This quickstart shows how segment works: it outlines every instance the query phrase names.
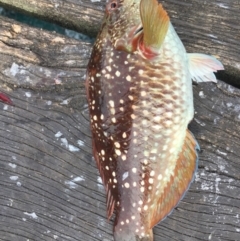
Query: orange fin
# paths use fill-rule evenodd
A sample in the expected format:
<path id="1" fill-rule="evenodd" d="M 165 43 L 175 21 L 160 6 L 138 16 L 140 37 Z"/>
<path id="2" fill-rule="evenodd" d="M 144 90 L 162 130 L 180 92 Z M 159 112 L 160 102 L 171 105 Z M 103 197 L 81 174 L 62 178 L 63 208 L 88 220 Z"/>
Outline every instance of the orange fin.
<path id="1" fill-rule="evenodd" d="M 171 213 L 171 212 L 182 198 L 188 189 L 190 185 L 194 178 L 194 175 L 197 169 L 198 161 L 198 155 L 197 150 L 200 149 L 198 144 L 194 137 L 189 130 L 187 130 L 184 144 L 181 152 L 179 155 L 176 166 L 174 172 L 174 176 L 172 176 L 170 181 L 168 185 L 160 197 L 156 206 L 156 210 L 153 214 L 151 221 L 151 227 L 155 226 L 159 222 Z"/>
<path id="2" fill-rule="evenodd" d="M 147 47 L 151 47 L 156 49 L 160 48 L 164 40 L 168 30 L 170 21 L 167 12 L 163 9 L 162 5 L 157 2 L 157 0 L 141 0 L 140 7 L 140 12 L 143 28 L 143 44 Z"/>

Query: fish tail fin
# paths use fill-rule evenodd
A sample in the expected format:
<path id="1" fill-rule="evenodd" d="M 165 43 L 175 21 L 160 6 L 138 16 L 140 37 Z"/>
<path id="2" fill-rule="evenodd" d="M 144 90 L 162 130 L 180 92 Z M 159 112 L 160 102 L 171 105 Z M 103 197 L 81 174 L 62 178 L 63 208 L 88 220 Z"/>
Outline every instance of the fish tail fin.
<path id="1" fill-rule="evenodd" d="M 198 155 L 197 151 L 200 149 L 198 144 L 194 137 L 189 130 L 187 130 L 185 139 L 183 147 L 178 157 L 177 163 L 174 171 L 174 175 L 171 178 L 167 186 L 162 194 L 159 199 L 152 216 L 150 228 L 154 226 L 172 212 L 172 211 L 185 194 L 194 178 L 194 175 L 197 169 L 198 163 Z"/>
<path id="2" fill-rule="evenodd" d="M 156 49 L 160 48 L 164 40 L 168 30 L 170 21 L 167 12 L 163 9 L 162 5 L 157 2 L 157 0 L 141 0 L 140 7 L 140 11 L 143 28 L 143 43 L 145 47 L 151 47 Z"/>
<path id="3" fill-rule="evenodd" d="M 188 54 L 189 62 L 189 69 L 191 76 L 192 79 L 197 82 L 208 82 L 212 81 L 213 82 L 217 82 L 217 80 L 213 72 L 217 72 L 219 70 L 224 70 L 224 67 L 220 61 L 215 58 L 215 57 L 203 54 L 191 53 L 193 54 Z"/>

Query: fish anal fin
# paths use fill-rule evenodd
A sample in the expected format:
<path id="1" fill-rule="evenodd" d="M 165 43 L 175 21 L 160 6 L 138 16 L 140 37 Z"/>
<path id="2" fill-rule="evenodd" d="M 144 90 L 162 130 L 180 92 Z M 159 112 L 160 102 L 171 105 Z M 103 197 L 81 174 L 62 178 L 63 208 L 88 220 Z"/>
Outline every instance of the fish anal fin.
<path id="1" fill-rule="evenodd" d="M 217 82 L 217 80 L 213 72 L 217 72 L 219 70 L 224 70 L 224 67 L 221 62 L 214 57 L 209 55 L 194 53 L 190 53 L 192 54 L 188 54 L 189 64 L 189 69 L 191 76 L 192 79 L 197 82 Z"/>
<path id="2" fill-rule="evenodd" d="M 155 209 L 152 216 L 151 223 L 151 227 L 155 226 L 159 222 L 171 213 L 171 212 L 176 206 L 180 200 L 181 200 L 188 189 L 193 179 L 197 168 L 198 158 L 197 150 L 200 149 L 197 142 L 189 130 L 187 130 L 185 139 L 183 147 L 181 152 L 178 157 L 177 163 L 175 168 L 174 173 L 165 189 L 155 205 Z"/>
<path id="3" fill-rule="evenodd" d="M 92 144 L 94 157 L 96 161 L 98 169 L 99 169 L 100 176 L 101 178 L 107 194 L 106 200 L 107 210 L 107 216 L 108 220 L 110 219 L 114 211 L 115 207 L 117 194 L 116 193 L 116 187 L 114 190 L 110 182 L 109 181 L 110 178 L 108 174 L 110 172 L 106 173 L 104 170 L 104 165 L 102 164 L 100 159 L 97 153 L 97 151 L 94 140 L 93 139 Z"/>
<path id="4" fill-rule="evenodd" d="M 143 28 L 143 42 L 144 46 L 149 48 L 158 49 L 160 48 L 164 40 L 168 30 L 170 21 L 167 12 L 163 9 L 162 5 L 157 2 L 157 0 L 141 0 L 140 7 L 140 12 Z"/>

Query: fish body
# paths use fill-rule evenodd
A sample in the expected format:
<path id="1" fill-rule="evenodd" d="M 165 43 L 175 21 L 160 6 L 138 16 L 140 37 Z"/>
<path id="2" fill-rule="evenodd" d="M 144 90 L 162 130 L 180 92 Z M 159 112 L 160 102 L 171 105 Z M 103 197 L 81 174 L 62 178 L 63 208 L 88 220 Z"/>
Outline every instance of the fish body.
<path id="1" fill-rule="evenodd" d="M 198 54 L 189 55 L 174 29 L 164 9 L 154 0 L 110 0 L 107 4 L 105 16 L 101 30 L 94 45 L 91 57 L 88 65 L 86 87 L 89 106 L 93 145 L 93 151 L 107 194 L 107 201 L 108 219 L 116 209 L 116 215 L 114 227 L 114 241 L 153 241 L 152 228 L 172 211 L 187 190 L 192 180 L 197 167 L 197 154 L 198 144 L 192 135 L 187 129 L 188 124 L 192 120 L 194 111 L 193 104 L 192 79 L 199 81 L 216 80 L 212 72 L 223 68 L 220 62 L 209 56 Z"/>

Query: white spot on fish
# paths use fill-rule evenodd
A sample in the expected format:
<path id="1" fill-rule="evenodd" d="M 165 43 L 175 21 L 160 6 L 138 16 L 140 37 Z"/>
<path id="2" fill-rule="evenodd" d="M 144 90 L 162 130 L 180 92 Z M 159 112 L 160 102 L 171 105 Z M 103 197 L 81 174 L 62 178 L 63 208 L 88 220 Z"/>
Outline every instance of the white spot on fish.
<path id="1" fill-rule="evenodd" d="M 129 95 L 128 98 L 131 100 L 135 99 L 132 97 L 134 96 Z"/>
<path id="2" fill-rule="evenodd" d="M 22 185 L 21 182 L 17 182 L 17 184 L 16 182 L 17 186 L 21 187 L 20 186 Z"/>
<path id="3" fill-rule="evenodd" d="M 152 170 L 150 173 L 150 175 L 152 178 L 155 174 L 155 171 Z"/>
<path id="4" fill-rule="evenodd" d="M 153 178 L 149 178 L 149 183 L 152 184 L 153 184 Z"/>
<path id="5" fill-rule="evenodd" d="M 111 70 L 111 66 L 107 66 L 106 68 L 110 73 L 112 69 Z"/>
<path id="6" fill-rule="evenodd" d="M 115 153 L 119 156 L 121 156 L 121 151 L 119 149 L 115 149 Z"/>
<path id="7" fill-rule="evenodd" d="M 120 72 L 119 71 L 115 71 L 117 72 L 115 73 L 118 78 L 120 76 Z"/>
<path id="8" fill-rule="evenodd" d="M 127 158 L 125 154 L 124 154 L 121 156 L 123 161 L 126 161 Z"/>
<path id="9" fill-rule="evenodd" d="M 121 147 L 119 143 L 117 142 L 114 143 L 114 144 L 116 148 L 120 148 Z"/>
<path id="10" fill-rule="evenodd" d="M 126 80 L 130 82 L 131 80 L 131 76 L 129 74 L 126 78 Z"/>
<path id="11" fill-rule="evenodd" d="M 135 173 L 137 173 L 137 168 L 132 168 L 132 172 Z"/>
<path id="12" fill-rule="evenodd" d="M 4 105 L 3 110 L 8 110 L 8 105 Z"/>

